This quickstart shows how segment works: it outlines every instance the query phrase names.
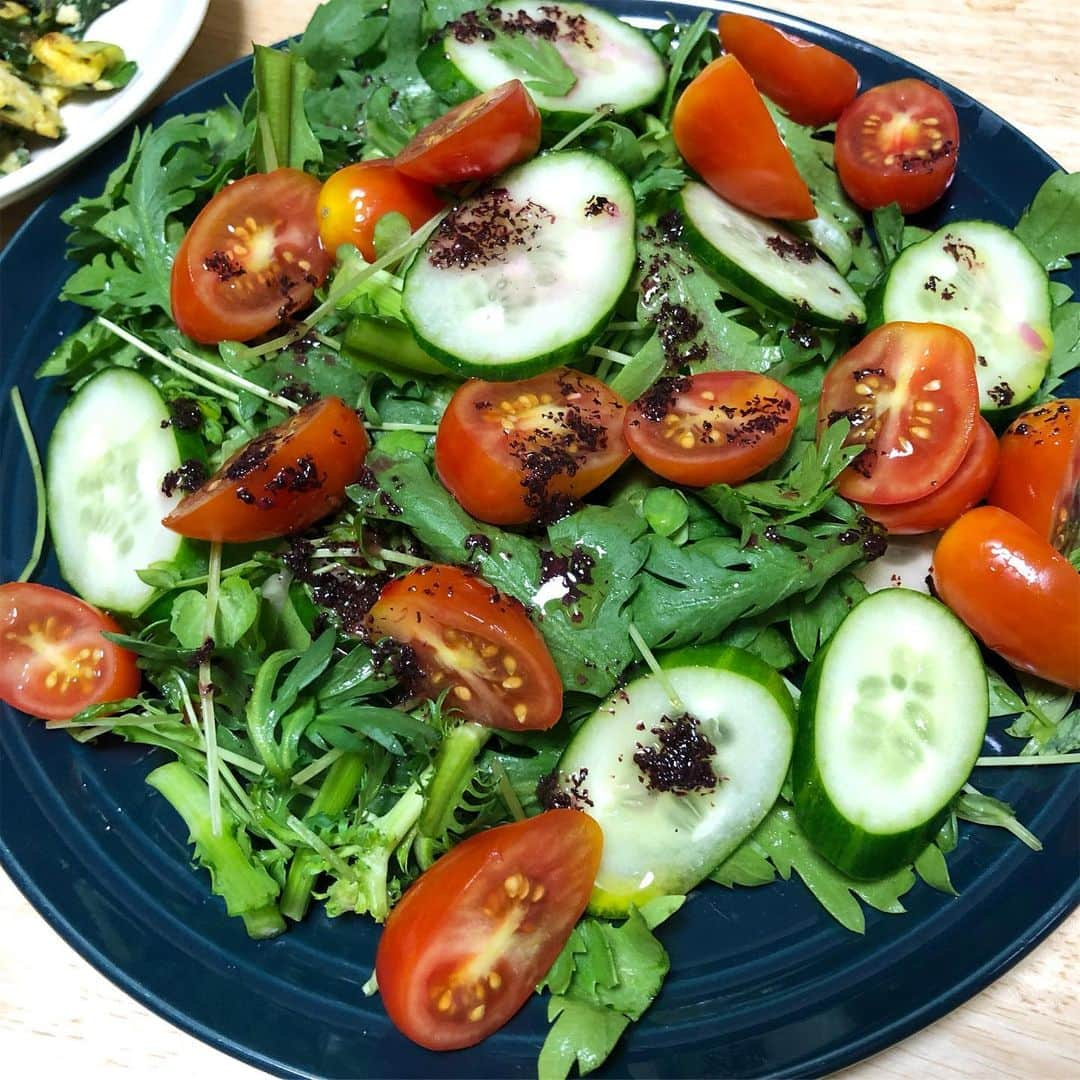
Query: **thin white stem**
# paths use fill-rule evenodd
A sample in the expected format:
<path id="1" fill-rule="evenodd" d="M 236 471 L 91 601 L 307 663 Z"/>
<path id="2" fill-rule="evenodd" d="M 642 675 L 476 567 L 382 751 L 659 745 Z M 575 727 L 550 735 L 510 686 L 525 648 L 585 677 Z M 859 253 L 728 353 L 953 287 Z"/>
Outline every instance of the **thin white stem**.
<path id="1" fill-rule="evenodd" d="M 634 358 L 628 354 L 608 349 L 598 346 L 591 346 L 587 351 L 587 355 L 606 361 L 622 365 L 629 363 Z"/>
<path id="2" fill-rule="evenodd" d="M 1005 756 L 996 756 L 980 757 L 976 762 L 976 766 L 990 767 L 995 766 L 1016 766 L 1080 764 L 1080 753 L 1064 753 L 1062 754 Z"/>
<path id="3" fill-rule="evenodd" d="M 301 405 L 275 394 L 226 368 L 203 359 L 183 348 L 173 349 L 173 354 L 190 365 L 242 389 L 246 392 L 288 411 L 299 412 Z"/>
<path id="4" fill-rule="evenodd" d="M 374 431 L 411 431 L 423 434 L 436 434 L 438 430 L 438 425 L 400 423 L 398 422 L 389 422 L 381 424 L 365 424 L 368 429 Z"/>
<path id="5" fill-rule="evenodd" d="M 636 331 L 646 329 L 646 324 L 639 321 L 612 321 L 607 325 L 606 330 L 611 331 Z"/>
<path id="6" fill-rule="evenodd" d="M 211 664 L 208 657 L 200 662 L 198 673 L 203 734 L 206 745 L 207 770 L 212 835 L 221 835 L 221 803 L 219 759 Z M 214 542 L 210 545 L 204 629 L 204 642 L 213 637 L 220 591 L 222 546 L 220 542 Z"/>
<path id="7" fill-rule="evenodd" d="M 19 388 L 13 385 L 10 392 L 10 399 L 31 468 L 35 492 L 35 532 L 30 555 L 16 581 L 21 582 L 28 581 L 38 566 L 43 550 L 46 531 L 46 514 L 47 498 L 43 471 L 38 450 L 23 402 Z"/>
<path id="8" fill-rule="evenodd" d="M 240 400 L 237 394 L 193 372 L 175 360 L 151 346 L 105 317 L 98 315 L 97 321 L 115 335 L 130 344 L 142 353 L 195 384 L 200 386 L 235 404 Z"/>
<path id="9" fill-rule="evenodd" d="M 424 559 L 404 553 L 397 552 L 386 549 L 377 549 L 372 553 L 386 562 L 395 563 L 416 568 L 423 567 L 431 565 L 430 560 Z"/>
<path id="10" fill-rule="evenodd" d="M 635 625 L 631 622 L 628 627 L 629 636 L 640 653 L 646 664 L 662 686 L 670 702 L 677 712 L 686 714 L 686 708 L 665 671 L 661 668 L 653 653 L 646 643 Z"/>
<path id="11" fill-rule="evenodd" d="M 292 776 L 291 781 L 295 786 L 303 785 L 323 772 L 342 756 L 345 751 L 340 748 L 333 748 L 325 754 Z"/>
<path id="12" fill-rule="evenodd" d="M 286 820 L 286 824 L 306 845 L 315 851 L 333 868 L 340 878 L 348 880 L 353 878 L 353 874 L 347 863 L 294 815 L 290 815 Z"/>
<path id="13" fill-rule="evenodd" d="M 614 110 L 614 105 L 605 104 L 600 106 L 554 145 L 552 151 L 562 150 L 572 143 L 590 128 L 610 115 Z"/>

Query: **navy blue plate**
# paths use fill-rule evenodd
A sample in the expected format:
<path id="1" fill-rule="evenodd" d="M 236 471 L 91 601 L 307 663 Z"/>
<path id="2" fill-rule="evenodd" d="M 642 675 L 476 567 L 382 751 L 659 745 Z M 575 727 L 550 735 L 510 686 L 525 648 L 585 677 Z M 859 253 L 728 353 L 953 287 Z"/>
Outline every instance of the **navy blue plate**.
<path id="1" fill-rule="evenodd" d="M 0 711 L 0 861 L 33 905 L 80 954 L 146 1006 L 220 1049 L 283 1076 L 530 1076 L 546 1027 L 541 1000 L 534 1000 L 503 1031 L 472 1050 L 437 1056 L 408 1043 L 394 1031 L 378 1003 L 359 992 L 372 967 L 378 929 L 365 919 L 327 920 L 320 912 L 273 943 L 253 943 L 191 867 L 182 824 L 167 804 L 142 781 L 159 759 L 154 752 L 122 745 L 85 748 L 4 707 Z M 840 929 L 796 881 L 756 890 L 699 889 L 663 932 L 673 969 L 660 998 L 607 1065 L 609 1075 L 718 1076 L 806 1075 L 833 1071 L 880 1050 L 965 1001 L 1038 943 L 1076 905 L 1080 789 L 1076 772 L 1048 769 L 986 770 L 976 778 L 982 788 L 1009 801 L 1046 846 L 1035 855 L 1001 830 L 966 827 L 950 866 L 961 897 L 952 900 L 919 884 L 909 895 L 905 917 L 869 912 L 864 938 Z M 76 196 L 97 193 L 129 144 L 123 132 L 95 154 L 28 221 L 0 258 L 2 401 L 14 382 L 22 388 L 38 438 L 44 444 L 64 397 L 58 387 L 32 382 L 32 372 L 61 335 L 80 325 L 84 312 L 55 298 L 70 268 L 63 260 L 64 228 L 57 216 Z M 976 216 L 1012 224 L 1055 165 L 1034 143 L 963 93 L 944 85 L 959 113 L 963 147 L 960 170 L 946 203 L 926 222 Z M 0 581 L 14 577 L 30 548 L 34 497 L 19 438 L 5 404 L 0 432 Z M 789 16 L 767 17 L 839 52 L 858 65 L 865 86 L 926 72 L 866 44 Z M 250 87 L 250 64 L 244 60 L 200 82 L 157 110 L 152 119 L 213 107 L 226 95 L 239 102 Z M 697 6 L 618 0 L 610 5 L 622 15 L 656 19 L 665 10 L 689 21 Z M 55 560 L 50 559 L 38 580 L 60 586 Z"/>

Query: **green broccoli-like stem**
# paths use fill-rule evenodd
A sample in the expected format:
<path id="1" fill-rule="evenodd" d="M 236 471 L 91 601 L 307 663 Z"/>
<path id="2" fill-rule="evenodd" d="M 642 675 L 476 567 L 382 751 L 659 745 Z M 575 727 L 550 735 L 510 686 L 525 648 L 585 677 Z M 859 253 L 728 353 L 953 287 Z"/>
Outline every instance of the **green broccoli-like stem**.
<path id="1" fill-rule="evenodd" d="M 363 755 L 357 753 L 345 753 L 332 764 L 304 818 L 308 820 L 322 814 L 333 818 L 344 812 L 357 797 L 365 770 Z M 306 849 L 296 852 L 290 864 L 281 900 L 281 912 L 289 919 L 299 922 L 305 915 L 309 907 L 313 887 L 322 869 L 322 860 L 317 852 Z"/>
<path id="2" fill-rule="evenodd" d="M 240 826 L 225 804 L 221 805 L 221 832 L 215 836 L 211 824 L 208 786 L 182 762 L 176 761 L 157 768 L 145 780 L 163 795 L 185 822 L 189 831 L 189 842 L 194 845 L 196 860 L 210 872 L 212 892 L 224 899 L 229 916 L 242 916 L 250 936 L 260 938 L 274 937 L 285 930 L 285 923 L 275 905 L 280 888 L 267 871 L 240 842 Z"/>
<path id="3" fill-rule="evenodd" d="M 439 840 L 451 825 L 453 816 L 472 777 L 476 759 L 492 734 L 492 729 L 472 722 L 465 722 L 451 729 L 441 742 L 435 761 L 435 774 L 427 790 L 425 807 L 418 823 L 418 832 L 421 837 Z"/>

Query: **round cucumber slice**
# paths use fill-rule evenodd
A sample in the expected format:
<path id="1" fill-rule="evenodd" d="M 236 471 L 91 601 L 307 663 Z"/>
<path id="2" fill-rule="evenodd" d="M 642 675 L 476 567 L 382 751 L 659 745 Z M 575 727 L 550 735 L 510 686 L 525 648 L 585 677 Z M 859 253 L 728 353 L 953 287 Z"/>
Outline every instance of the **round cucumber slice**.
<path id="1" fill-rule="evenodd" d="M 939 830 L 949 804 L 969 776 L 983 744 L 988 714 L 987 680 L 978 645 L 961 621 L 936 599 L 903 587 L 875 592 L 857 604 L 812 663 L 799 703 L 799 731 L 792 768 L 797 818 L 814 847 L 844 872 L 855 878 L 877 879 L 911 862 Z"/>
<path id="2" fill-rule="evenodd" d="M 577 793 L 584 809 L 599 822 L 604 834 L 604 851 L 589 909 L 601 915 L 618 916 L 658 895 L 683 894 L 701 881 L 755 829 L 775 802 L 787 772 L 794 742 L 795 707 L 779 674 L 752 655 L 734 648 L 703 647 L 681 650 L 663 659 L 664 676 L 649 675 L 634 681 L 608 699 L 579 729 L 559 762 L 559 781 Z M 717 783 L 681 793 L 659 789 L 653 774 L 646 775 L 635 754 L 660 748 L 659 734 L 681 715 L 669 696 L 669 688 L 675 691 L 685 712 L 696 721 L 696 731 L 712 745 L 707 764 Z"/>
<path id="3" fill-rule="evenodd" d="M 833 265 L 819 255 L 813 244 L 776 223 L 741 210 L 699 182 L 690 182 L 680 191 L 677 202 L 683 216 L 685 240 L 690 249 L 736 293 L 787 316 L 821 327 L 859 325 L 867 320 L 863 302 Z"/>
<path id="4" fill-rule="evenodd" d="M 645 107 L 662 91 L 667 78 L 662 59 L 643 32 L 602 10 L 580 3 L 541 3 L 516 3 L 502 12 L 497 8 L 487 8 L 521 25 L 527 19 L 546 25 L 555 24 L 557 35 L 550 41 L 576 79 L 573 86 L 565 96 L 539 92 L 537 80 L 513 63 L 513 58 L 504 53 L 500 39 L 486 40 L 481 35 L 446 33 L 436 53 L 430 48 L 422 58 L 421 71 L 434 90 L 452 101 L 459 101 L 473 93 L 483 92 L 514 78 L 523 79 L 539 109 L 549 113 L 589 114 L 601 106 L 610 105 L 617 114 Z M 513 33 L 512 38 L 532 39 L 529 33 Z"/>
<path id="5" fill-rule="evenodd" d="M 160 523 L 180 497 L 166 497 L 161 490 L 164 476 L 181 465 L 181 456 L 164 401 L 152 383 L 132 369 L 113 368 L 95 375 L 80 388 L 58 418 L 47 451 L 47 497 L 50 528 L 62 575 L 81 597 L 98 606 L 122 613 L 137 611 L 154 593 L 135 573 L 154 562 L 174 560 L 184 540 Z"/>
<path id="6" fill-rule="evenodd" d="M 635 260 L 635 210 L 632 189 L 622 173 L 597 155 L 581 150 L 546 154 L 508 172 L 490 189 L 461 204 L 420 251 L 406 273 L 401 309 L 423 351 L 461 374 L 497 380 L 519 379 L 581 357 L 610 317 L 629 280 Z"/>
<path id="7" fill-rule="evenodd" d="M 953 222 L 924 240 L 904 250 L 891 268 L 879 300 L 880 321 L 942 322 L 966 334 L 975 348 L 981 411 L 990 415 L 1020 405 L 1034 394 L 1044 378 L 1053 351 L 1052 306 L 1047 272 L 1013 232 L 989 221 Z"/>

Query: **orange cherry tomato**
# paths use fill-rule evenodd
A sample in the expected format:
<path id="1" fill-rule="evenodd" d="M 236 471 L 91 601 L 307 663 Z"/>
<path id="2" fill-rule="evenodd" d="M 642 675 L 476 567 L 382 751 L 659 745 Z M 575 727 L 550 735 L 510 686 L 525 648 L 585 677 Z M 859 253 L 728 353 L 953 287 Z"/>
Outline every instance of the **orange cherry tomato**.
<path id="1" fill-rule="evenodd" d="M 720 15 L 718 27 L 724 50 L 735 56 L 746 69 L 761 92 L 771 99 L 795 122 L 816 127 L 837 119 L 843 110 L 856 97 L 859 81 L 858 71 L 849 63 L 834 53 L 749 15 L 727 12 Z"/>
<path id="2" fill-rule="evenodd" d="M 1022 414 L 1014 420 L 1000 440 L 1000 465 L 987 501 L 1012 513 L 1048 539 L 1055 548 L 1064 552 L 1072 544 L 1080 518 L 1080 426 L 1080 398 L 1051 400 Z"/>
<path id="3" fill-rule="evenodd" d="M 111 618 L 76 597 L 51 587 L 27 583 L 0 584 L 0 700 L 30 715 L 49 720 L 67 720 L 89 706 L 136 696 L 141 681 L 135 655 L 101 636 L 103 631 L 121 633 L 121 627 Z"/>
<path id="4" fill-rule="evenodd" d="M 689 486 L 703 486 L 715 483 L 740 484 L 781 457 L 792 440 L 800 408 L 798 396 L 781 384 L 765 375 L 732 371 L 663 378 L 627 408 L 624 432 L 633 455 L 652 471 L 670 481 Z"/>
<path id="5" fill-rule="evenodd" d="M 843 416 L 852 424 L 847 445 L 863 444 L 866 450 L 841 474 L 837 485 L 841 495 L 853 501 L 889 505 L 920 499 L 944 484 L 958 469 L 973 444 L 978 405 L 974 349 L 965 334 L 940 324 L 895 322 L 880 326 L 832 365 L 824 379 L 818 417 L 819 432 Z"/>
<path id="6" fill-rule="evenodd" d="M 398 170 L 392 161 L 380 159 L 352 164 L 336 171 L 323 185 L 317 199 L 317 222 L 323 246 L 333 254 L 343 244 L 354 244 L 369 263 L 375 261 L 374 234 L 377 222 L 385 213 L 398 212 L 405 216 L 414 232 L 442 210 L 445 205 L 430 187 Z"/>
<path id="7" fill-rule="evenodd" d="M 808 189 L 748 73 L 736 57 L 727 54 L 712 62 L 685 88 L 676 105 L 672 120 L 672 132 L 677 148 L 685 160 L 717 194 L 745 210 L 764 217 L 797 220 L 815 218 L 816 211 Z"/>
<path id="8" fill-rule="evenodd" d="M 927 495 L 909 502 L 887 505 L 862 504 L 867 515 L 884 526 L 889 533 L 896 535 L 919 534 L 943 529 L 984 498 L 994 481 L 999 459 L 998 442 L 991 426 L 981 416 L 976 419 L 974 442 L 956 472 L 938 488 Z"/>
<path id="9" fill-rule="evenodd" d="M 459 567 L 435 564 L 411 572 L 386 584 L 368 616 L 373 635 L 389 637 L 412 648 L 421 670 L 409 689 L 418 695 L 435 698 L 450 690 L 446 703 L 477 723 L 508 730 L 547 729 L 556 724 L 562 713 L 562 683 L 545 642 L 519 602 L 496 591 L 482 579 Z"/>
<path id="10" fill-rule="evenodd" d="M 295 169 L 283 168 L 270 173 L 250 175 L 225 187 L 203 208 L 184 237 L 172 267 L 170 297 L 173 317 L 180 330 L 198 343 L 213 344 L 226 340 L 247 341 L 268 331 L 306 307 L 330 270 L 330 258 L 321 247 L 315 210 L 320 188 L 317 179 Z"/>
<path id="11" fill-rule="evenodd" d="M 511 382 L 468 381 L 455 392 L 441 420 L 435 442 L 435 467 L 442 481 L 466 511 L 482 521 L 503 525 L 552 519 L 611 476 L 630 455 L 623 431 L 624 401 L 602 381 L 568 368 L 559 368 L 532 378 Z"/>
<path id="12" fill-rule="evenodd" d="M 845 110 L 838 121 L 835 143 L 836 166 L 843 186 L 852 199 L 864 209 L 873 209 L 897 202 L 905 214 L 922 211 L 940 199 L 951 182 L 956 169 L 959 144 L 959 128 L 955 111 L 947 96 L 919 79 L 910 78 L 878 86 L 858 96 Z"/>
<path id="13" fill-rule="evenodd" d="M 388 918 L 376 954 L 376 974 L 382 1001 L 394 1025 L 408 1038 L 430 1050 L 453 1050 L 475 1045 L 506 1023 L 534 993 L 536 985 L 554 962 L 587 904 L 601 857 L 603 838 L 599 825 L 585 813 L 570 809 L 552 809 L 532 818 L 474 834 L 436 861 L 404 894 Z"/>
<path id="14" fill-rule="evenodd" d="M 212 478 L 183 499 L 162 522 L 180 535 L 209 541 L 246 542 L 284 536 L 301 530 L 338 509 L 344 502 L 346 486 L 358 479 L 370 442 L 356 412 L 335 396 L 313 402 L 285 422 L 262 433 L 232 456 Z"/>
<path id="15" fill-rule="evenodd" d="M 984 643 L 1017 668 L 1075 690 L 1080 690 L 1080 573 L 1041 536 L 1021 520 L 995 506 L 983 506 L 967 512 L 945 531 L 934 553 L 932 572 L 935 587 L 940 597 Z"/>
<path id="16" fill-rule="evenodd" d="M 520 80 L 513 79 L 459 105 L 421 130 L 395 158 L 394 163 L 398 170 L 415 179 L 433 185 L 444 185 L 494 176 L 510 166 L 533 156 L 539 148 L 541 136 L 541 119 L 533 100 Z"/>

